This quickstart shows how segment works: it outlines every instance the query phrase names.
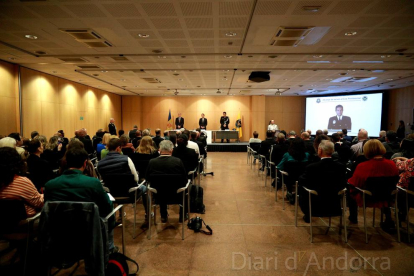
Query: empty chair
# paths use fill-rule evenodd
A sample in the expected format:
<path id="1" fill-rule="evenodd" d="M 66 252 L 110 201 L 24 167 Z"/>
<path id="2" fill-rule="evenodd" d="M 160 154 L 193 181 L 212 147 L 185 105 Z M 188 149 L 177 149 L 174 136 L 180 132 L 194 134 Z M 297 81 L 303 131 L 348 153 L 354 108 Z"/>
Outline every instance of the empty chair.
<path id="1" fill-rule="evenodd" d="M 145 180 L 138 185 L 137 184 L 134 179 L 134 175 L 130 174 L 105 174 L 103 177 L 104 186 L 108 188 L 110 193 L 115 199 L 115 204 L 132 204 L 134 211 L 133 236 L 135 239 L 136 227 L 136 210 L 137 202 L 141 196 L 146 197 L 141 193 L 140 187 L 145 184 Z"/>
<path id="2" fill-rule="evenodd" d="M 182 222 L 182 238 L 184 241 L 185 216 L 185 212 L 187 208 L 187 215 L 189 216 L 188 210 L 189 204 L 188 188 L 190 183 L 190 179 L 184 184 L 182 175 L 168 174 L 156 174 L 151 176 L 151 180 L 148 186 L 148 202 L 149 208 L 148 212 L 151 213 L 154 206 L 154 223 L 156 226 L 156 206 L 161 204 L 168 205 L 180 205 L 181 216 Z M 148 239 L 151 239 L 151 223 L 150 221 L 148 232 Z M 150 198 L 153 194 L 153 200 Z M 185 199 L 187 194 L 187 200 Z"/>

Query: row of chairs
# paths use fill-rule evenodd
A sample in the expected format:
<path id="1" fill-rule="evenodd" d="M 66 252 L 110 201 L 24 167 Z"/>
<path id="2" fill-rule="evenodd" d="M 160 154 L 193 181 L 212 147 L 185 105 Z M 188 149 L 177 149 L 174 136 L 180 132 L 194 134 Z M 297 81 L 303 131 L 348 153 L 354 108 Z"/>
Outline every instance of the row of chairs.
<path id="1" fill-rule="evenodd" d="M 399 217 L 398 214 L 398 194 L 404 193 L 402 198 L 405 198 L 407 218 L 407 230 L 408 240 L 410 243 L 410 226 L 409 220 L 410 196 L 414 196 L 414 184 L 407 189 L 397 187 L 398 177 L 381 177 L 377 178 L 370 178 L 365 185 L 364 189 L 356 188 L 362 194 L 363 200 L 364 223 L 365 237 L 366 243 L 368 243 L 368 236 L 366 214 L 366 208 L 371 206 L 376 202 L 388 201 L 389 202 L 394 202 L 394 210 L 396 219 L 397 235 L 398 242 L 400 242 Z M 253 165 L 253 158 L 258 158 L 265 168 L 262 172 L 260 164 L 258 171 L 260 177 L 260 171 L 265 178 L 264 185 L 266 186 L 268 175 L 270 175 L 270 179 L 275 181 L 275 201 L 278 202 L 278 195 L 277 182 L 281 179 L 283 210 L 285 210 L 285 198 L 287 193 L 286 189 L 287 185 L 287 179 L 294 184 L 295 224 L 297 228 L 299 189 L 297 180 L 307 164 L 306 162 L 289 162 L 285 164 L 285 171 L 278 171 L 275 163 L 268 159 L 263 155 L 258 155 L 256 150 L 249 146 L 247 148 L 247 162 Z M 309 197 L 309 210 L 311 241 L 313 243 L 312 216 L 329 216 L 329 230 L 331 221 L 331 215 L 324 215 L 324 212 L 312 213 L 312 198 L 316 199 L 318 192 L 314 190 L 307 189 L 306 187 L 302 187 L 307 193 Z M 341 205 L 340 222 L 342 228 L 342 221 L 344 221 L 345 242 L 347 242 L 346 215 L 346 188 L 338 193 L 338 195 Z M 373 228 L 375 225 L 375 208 L 373 208 Z M 270 174 L 273 167 L 274 175 Z M 383 215 L 381 212 L 381 223 L 383 219 Z M 271 151 L 274 150 L 272 146 Z M 270 159 L 272 155 L 270 152 Z M 414 178 L 412 182 L 414 183 Z"/>

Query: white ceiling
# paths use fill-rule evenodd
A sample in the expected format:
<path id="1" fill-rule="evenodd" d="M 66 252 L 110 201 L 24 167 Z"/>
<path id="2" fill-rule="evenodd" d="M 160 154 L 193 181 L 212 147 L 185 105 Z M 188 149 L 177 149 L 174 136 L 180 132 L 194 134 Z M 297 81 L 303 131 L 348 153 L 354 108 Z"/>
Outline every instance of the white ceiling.
<path id="1" fill-rule="evenodd" d="M 82 0 L 48 0 L 44 1 L 28 0 L 0 0 L 0 59 L 122 95 L 137 95 L 153 96 L 172 95 L 176 88 L 180 95 L 217 95 L 218 88 L 225 95 L 275 95 L 276 90 L 285 91 L 282 95 L 304 95 L 381 90 L 414 85 L 414 0 L 275 0 L 271 1 L 257 0 L 222 1 L 216 0 Z M 293 47 L 281 46 L 270 46 L 270 41 L 280 27 L 326 27 L 327 32 L 316 44 Z M 92 30 L 114 46 L 105 48 L 91 48 L 59 30 L 76 28 Z M 270 81 L 259 83 L 248 82 L 248 76 L 253 71 L 270 71 Z M 339 77 L 372 78 L 364 82 L 335 82 Z M 85 62 L 65 62 L 60 58 L 83 58 Z M 77 65 L 97 65 L 99 69 L 82 69 Z M 315 12 L 304 10 L 303 6 L 317 6 L 319 10 Z M 142 78 L 156 78 L 160 83 L 149 83 Z M 37 40 L 27 39 L 24 35 L 36 35 Z M 344 36 L 348 32 L 357 32 L 356 36 Z M 137 34 L 148 34 L 149 38 L 140 38 Z M 237 34 L 232 37 L 225 36 L 230 31 Z M 36 50 L 46 52 L 42 55 L 35 54 Z M 113 58 L 126 57 L 121 61 Z M 405 49 L 402 53 L 395 50 Z"/>

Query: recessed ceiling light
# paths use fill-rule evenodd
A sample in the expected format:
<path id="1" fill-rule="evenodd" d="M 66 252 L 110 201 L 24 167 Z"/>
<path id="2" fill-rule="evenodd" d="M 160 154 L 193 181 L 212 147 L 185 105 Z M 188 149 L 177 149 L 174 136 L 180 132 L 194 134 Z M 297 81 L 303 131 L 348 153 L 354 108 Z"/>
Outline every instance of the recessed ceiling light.
<path id="1" fill-rule="evenodd" d="M 58 72 L 56 71 L 52 71 L 52 73 L 56 74 Z"/>
<path id="2" fill-rule="evenodd" d="M 390 58 L 392 56 L 390 55 L 382 55 L 381 58 Z"/>
<path id="3" fill-rule="evenodd" d="M 228 37 L 233 37 L 237 35 L 237 33 L 233 32 L 227 32 L 225 35 Z"/>
<path id="4" fill-rule="evenodd" d="M 320 10 L 321 6 L 304 6 L 301 8 L 305 11 L 310 12 L 318 12 Z"/>
<path id="5" fill-rule="evenodd" d="M 159 59 L 166 59 L 166 56 L 158 56 Z"/>
<path id="6" fill-rule="evenodd" d="M 223 72 L 229 72 L 229 70 L 223 70 Z"/>
<path id="7" fill-rule="evenodd" d="M 25 35 L 25 39 L 26 38 L 34 40 L 38 39 L 38 37 L 34 35 Z"/>
<path id="8" fill-rule="evenodd" d="M 289 79 L 282 79 L 286 81 L 287 80 Z"/>
<path id="9" fill-rule="evenodd" d="M 232 58 L 232 56 L 230 55 L 225 55 L 224 58 Z"/>
<path id="10" fill-rule="evenodd" d="M 126 81 L 126 79 L 121 79 L 121 81 Z"/>
<path id="11" fill-rule="evenodd" d="M 12 57 L 7 58 L 10 60 L 16 60 L 16 58 Z"/>
<path id="12" fill-rule="evenodd" d="M 353 31 L 355 32 L 347 32 L 346 31 L 345 36 L 353 36 L 357 34 L 357 32 Z"/>
<path id="13" fill-rule="evenodd" d="M 393 80 L 392 78 L 390 78 L 386 80 L 390 81 L 394 81 Z"/>
<path id="14" fill-rule="evenodd" d="M 151 35 L 147 34 L 144 34 L 140 33 L 139 32 L 138 37 L 143 38 L 147 38 Z"/>
<path id="15" fill-rule="evenodd" d="M 107 73 L 109 71 L 104 70 L 100 72 L 104 73 Z"/>
<path id="16" fill-rule="evenodd" d="M 331 81 L 333 79 L 326 79 L 327 81 Z"/>
<path id="17" fill-rule="evenodd" d="M 102 87 L 98 85 L 97 87 L 100 88 L 98 87 Z"/>
<path id="18" fill-rule="evenodd" d="M 82 80 L 79 80 L 79 82 L 82 82 Z"/>
<path id="19" fill-rule="evenodd" d="M 225 81 L 229 80 L 226 78 L 221 79 L 224 81 Z"/>
<path id="20" fill-rule="evenodd" d="M 179 81 L 183 81 L 183 79 L 178 79 Z"/>
<path id="21" fill-rule="evenodd" d="M 324 56 L 322 55 L 313 55 L 313 58 L 322 58 Z"/>

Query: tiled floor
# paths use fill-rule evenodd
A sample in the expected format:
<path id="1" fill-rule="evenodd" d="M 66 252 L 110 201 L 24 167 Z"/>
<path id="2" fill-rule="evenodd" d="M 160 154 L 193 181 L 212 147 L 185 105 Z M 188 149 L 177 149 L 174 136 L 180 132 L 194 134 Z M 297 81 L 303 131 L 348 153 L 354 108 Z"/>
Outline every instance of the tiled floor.
<path id="1" fill-rule="evenodd" d="M 138 229 L 138 237 L 132 240 L 132 209 L 127 207 L 128 221 L 126 225 L 126 254 L 136 260 L 140 265 L 140 275 L 414 275 L 414 243 L 397 242 L 395 237 L 384 232 L 378 227 L 379 215 L 377 215 L 377 227 L 372 228 L 372 211 L 368 211 L 369 223 L 369 244 L 365 244 L 365 235 L 363 229 L 363 217 L 359 217 L 360 225 L 349 225 L 349 241 L 347 245 L 343 240 L 343 235 L 338 234 L 339 219 L 333 219 L 331 231 L 326 234 L 327 219 L 314 218 L 314 244 L 310 243 L 309 226 L 300 219 L 298 227 L 294 227 L 294 208 L 287 203 L 286 210 L 282 210 L 281 192 L 279 192 L 279 202 L 275 202 L 274 190 L 268 186 L 264 188 L 264 181 L 257 173 L 257 165 L 252 169 L 247 165 L 245 153 L 209 153 L 207 171 L 214 171 L 214 176 L 208 176 L 203 179 L 201 185 L 204 189 L 204 201 L 207 213 L 200 216 L 215 230 L 212 237 L 185 229 L 185 241 L 181 240 L 181 226 L 178 222 L 177 207 L 170 208 L 169 224 L 161 224 L 158 216 L 158 226 L 154 227 L 152 240 L 148 240 L 144 231 Z M 117 228 L 115 234 L 117 246 L 121 247 L 121 228 Z M 138 220 L 141 224 L 143 220 L 142 204 L 138 211 Z M 406 237 L 402 230 L 402 239 Z M 414 221 L 413 214 L 410 219 Z"/>

